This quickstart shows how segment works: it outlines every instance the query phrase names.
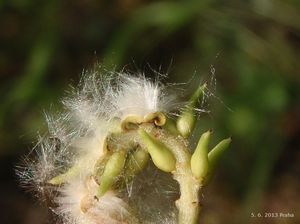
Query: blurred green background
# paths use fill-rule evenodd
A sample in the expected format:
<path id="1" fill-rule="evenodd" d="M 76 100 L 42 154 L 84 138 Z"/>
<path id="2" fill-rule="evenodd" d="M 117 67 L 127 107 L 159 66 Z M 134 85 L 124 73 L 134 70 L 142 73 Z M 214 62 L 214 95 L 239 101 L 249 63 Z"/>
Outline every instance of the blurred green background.
<path id="1" fill-rule="evenodd" d="M 30 224 L 46 223 L 48 213 L 19 187 L 14 168 L 20 161 L 20 157 L 29 152 L 34 143 L 37 132 L 43 133 L 46 128 L 43 114 L 44 110 L 58 110 L 62 106 L 57 102 L 64 96 L 69 84 L 76 85 L 83 69 L 91 68 L 95 62 L 100 62 L 105 68 L 121 70 L 142 71 L 151 76 L 156 75 L 153 70 L 169 74 L 168 82 L 187 82 L 191 80 L 189 91 L 196 87 L 200 80 L 212 80 L 211 90 L 214 94 L 210 99 L 207 108 L 211 112 L 200 117 L 198 132 L 213 127 L 215 140 L 232 135 L 235 140 L 231 149 L 225 157 L 214 180 L 205 192 L 202 219 L 204 224 L 235 223 L 261 223 L 265 224 L 300 223 L 300 62 L 300 0 L 251 0 L 239 1 L 235 0 L 161 1 L 139 0 L 102 1 L 90 0 L 64 1 L 57 0 L 43 1 L 5 0 L 0 2 L 0 96 L 0 223 L 26 223 Z M 295 218 L 251 218 L 251 213 L 258 213 L 293 213 Z M 216 79 L 217 85 L 213 84 Z"/>

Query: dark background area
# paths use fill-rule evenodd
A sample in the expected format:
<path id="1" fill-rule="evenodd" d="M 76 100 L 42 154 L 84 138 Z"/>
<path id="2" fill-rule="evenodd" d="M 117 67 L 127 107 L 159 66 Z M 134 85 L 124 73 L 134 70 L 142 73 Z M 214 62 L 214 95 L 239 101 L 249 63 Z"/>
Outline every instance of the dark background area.
<path id="1" fill-rule="evenodd" d="M 80 0 L 74 1 L 32 1 L 12 0 L 0 2 L 0 200 L 0 224 L 24 224 L 47 223 L 48 212 L 20 187 L 14 169 L 33 146 L 38 132 L 43 133 L 46 128 L 43 111 L 61 107 L 59 100 L 63 97 L 70 84 L 76 85 L 83 69 L 91 68 L 96 61 L 107 69 L 143 71 L 150 76 L 155 76 L 154 70 L 169 74 L 167 82 L 190 82 L 187 94 L 193 90 L 201 80 L 210 80 L 216 78 L 217 85 L 211 85 L 214 96 L 210 97 L 208 109 L 210 113 L 201 115 L 198 132 L 213 128 L 215 140 L 232 135 L 234 139 L 232 147 L 222 162 L 215 179 L 206 190 L 202 215 L 203 224 L 232 223 L 261 223 L 265 224 L 300 223 L 300 86 L 300 0 L 256 0 L 238 1 L 234 0 L 168 1 L 125 0 L 113 1 Z M 258 213 L 293 213 L 295 218 L 251 218 L 251 213 Z"/>

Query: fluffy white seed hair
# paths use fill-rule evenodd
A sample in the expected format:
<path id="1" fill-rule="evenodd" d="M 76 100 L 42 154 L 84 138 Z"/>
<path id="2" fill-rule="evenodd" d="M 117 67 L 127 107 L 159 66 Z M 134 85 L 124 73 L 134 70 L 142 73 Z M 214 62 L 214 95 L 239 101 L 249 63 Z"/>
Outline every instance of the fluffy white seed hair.
<path id="1" fill-rule="evenodd" d="M 174 102 L 174 98 L 164 92 L 164 87 L 158 83 L 153 83 L 148 80 L 143 76 L 137 77 L 132 77 L 124 75 L 119 76 L 120 85 L 116 93 L 113 97 L 113 108 L 116 112 L 117 117 L 123 118 L 130 114 L 144 116 L 152 112 L 162 111 L 167 113 Z"/>
<path id="2" fill-rule="evenodd" d="M 108 133 L 116 129 L 115 123 L 132 114 L 144 116 L 152 112 L 160 111 L 168 113 L 174 105 L 175 96 L 166 94 L 166 87 L 159 82 L 152 82 L 142 75 L 134 76 L 122 73 L 102 73 L 94 69 L 94 71 L 84 73 L 78 88 L 73 88 L 70 95 L 62 100 L 65 111 L 54 116 L 46 115 L 49 131 L 47 136 L 41 138 L 34 150 L 37 154 L 36 159 L 31 160 L 29 156 L 23 169 L 18 169 L 18 173 L 24 185 L 33 187 L 37 190 L 39 199 L 47 195 L 55 205 L 55 213 L 67 224 L 106 224 L 123 223 L 124 220 L 128 220 L 129 214 L 126 203 L 120 198 L 112 193 L 108 193 L 100 199 L 95 200 L 95 185 L 91 184 L 90 177 L 93 173 L 93 169 L 97 161 L 103 155 L 103 142 Z M 75 166 L 80 171 L 61 186 L 53 186 L 47 183 L 52 178 Z M 84 203 L 88 204 L 86 211 L 82 212 Z"/>
<path id="3" fill-rule="evenodd" d="M 84 179 L 80 178 L 75 178 L 67 184 L 63 186 L 60 190 L 60 195 L 55 199 L 59 207 L 55 209 L 55 212 L 60 215 L 65 223 L 72 224 L 115 224 L 122 223 L 129 219 L 129 214 L 126 203 L 116 196 L 111 192 L 106 193 L 105 195 L 100 198 L 94 198 L 97 190 L 97 185 L 92 178 Z"/>
<path id="4" fill-rule="evenodd" d="M 99 76 L 99 72 L 95 72 L 90 75 L 84 75 L 79 90 L 75 90 L 73 96 L 64 100 L 63 103 L 81 123 L 92 126 L 94 125 L 98 126 L 99 122 L 99 118 L 109 121 L 114 118 L 118 118 L 122 119 L 128 115 L 132 114 L 144 116 L 149 113 L 158 111 L 167 112 L 174 104 L 175 99 L 174 96 L 166 93 L 166 87 L 158 81 L 152 82 L 143 75 L 135 76 L 123 73 L 116 73 Z"/>

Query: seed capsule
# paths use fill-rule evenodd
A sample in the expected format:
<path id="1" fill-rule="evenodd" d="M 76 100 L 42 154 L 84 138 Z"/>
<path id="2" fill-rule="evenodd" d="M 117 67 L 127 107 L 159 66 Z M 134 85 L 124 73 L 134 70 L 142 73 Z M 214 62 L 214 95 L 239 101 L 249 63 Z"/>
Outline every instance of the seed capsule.
<path id="1" fill-rule="evenodd" d="M 228 149 L 230 144 L 232 140 L 232 138 L 227 138 L 218 143 L 209 153 L 208 155 L 209 167 L 208 173 L 206 179 L 206 184 L 210 181 L 215 171 L 217 164 L 218 166 L 219 161 L 224 154 L 224 152 Z"/>
<path id="2" fill-rule="evenodd" d="M 177 129 L 176 124 L 172 119 L 167 117 L 166 120 L 165 124 L 163 126 L 164 129 L 168 131 L 172 134 L 177 136 L 178 135 L 180 134 L 178 130 Z"/>
<path id="3" fill-rule="evenodd" d="M 53 178 L 49 181 L 47 182 L 53 185 L 59 185 L 64 183 L 68 181 L 74 177 L 78 174 L 79 174 L 79 167 L 75 165 L 72 167 L 64 173 L 57 176 Z"/>
<path id="4" fill-rule="evenodd" d="M 210 140 L 211 132 L 212 131 L 208 131 L 204 133 L 201 136 L 197 146 L 196 149 L 191 158 L 191 170 L 194 176 L 198 179 L 202 181 L 205 177 L 208 171 L 208 165 L 209 167 L 208 160 L 208 145 Z"/>
<path id="5" fill-rule="evenodd" d="M 176 161 L 174 156 L 170 150 L 162 143 L 158 141 L 158 140 L 151 136 L 145 131 L 141 129 L 140 128 L 139 132 L 142 142 L 146 147 L 151 157 L 154 164 L 160 169 L 166 172 L 170 172 L 174 170 L 176 165 Z"/>
<path id="6" fill-rule="evenodd" d="M 143 170 L 146 166 L 148 161 L 149 161 L 149 156 L 148 152 L 145 151 L 140 148 L 139 149 L 129 156 L 128 161 L 126 165 L 126 170 L 125 175 L 128 176 L 133 176 L 137 174 Z"/>
<path id="7" fill-rule="evenodd" d="M 126 152 L 122 151 L 118 151 L 118 152 L 113 153 L 107 162 L 104 169 L 103 173 L 100 178 L 100 187 L 99 185 L 97 196 L 100 197 L 104 195 L 110 188 L 113 184 L 116 178 L 121 172 L 124 166 L 126 157 Z"/>
<path id="8" fill-rule="evenodd" d="M 115 181 L 112 187 L 114 189 L 122 189 L 126 188 L 126 185 L 131 182 L 136 175 L 143 171 L 143 170 L 146 166 L 148 162 L 150 157 L 148 152 L 139 147 L 135 150 L 135 151 L 128 154 L 126 160 L 124 167 L 124 177 L 122 174 L 122 178 L 118 178 L 116 182 Z"/>
<path id="9" fill-rule="evenodd" d="M 177 121 L 177 128 L 180 133 L 183 137 L 188 137 L 191 133 L 194 128 L 194 126 L 196 122 L 195 114 L 193 110 L 195 109 L 191 108 L 186 108 L 186 110 L 182 112 L 181 116 L 180 117 Z"/>
<path id="10" fill-rule="evenodd" d="M 198 88 L 195 92 L 190 99 L 179 117 L 177 121 L 177 128 L 180 133 L 183 137 L 187 137 L 190 135 L 194 128 L 196 122 L 196 118 L 195 107 L 196 107 L 200 97 L 202 96 L 206 87 L 206 84 L 204 84 Z"/>

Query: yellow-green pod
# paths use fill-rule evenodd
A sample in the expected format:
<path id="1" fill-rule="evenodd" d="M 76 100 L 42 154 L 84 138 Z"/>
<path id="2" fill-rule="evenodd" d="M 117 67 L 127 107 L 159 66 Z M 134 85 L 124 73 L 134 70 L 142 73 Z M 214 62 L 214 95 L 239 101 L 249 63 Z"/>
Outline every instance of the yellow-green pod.
<path id="1" fill-rule="evenodd" d="M 199 100 L 199 99 L 203 94 L 206 87 L 206 84 L 204 84 L 198 88 L 192 96 L 183 110 L 177 121 L 176 125 L 179 132 L 183 137 L 187 137 L 190 135 L 194 128 L 196 121 L 196 115 L 195 108 Z"/>
<path id="2" fill-rule="evenodd" d="M 208 154 L 209 168 L 208 173 L 206 179 L 207 179 L 206 182 L 207 184 L 211 179 L 215 171 L 216 167 L 224 153 L 229 147 L 230 144 L 232 140 L 232 138 L 227 138 L 218 143 Z"/>
<path id="3" fill-rule="evenodd" d="M 146 148 L 150 155 L 154 164 L 160 169 L 166 172 L 170 172 L 174 170 L 176 165 L 176 161 L 174 156 L 170 150 L 162 143 L 158 141 L 158 140 L 151 136 L 145 131 L 141 129 L 140 128 L 139 132 L 142 142 L 146 147 Z"/>
<path id="4" fill-rule="evenodd" d="M 114 189 L 118 188 L 119 189 L 125 188 L 127 183 L 131 182 L 134 177 L 141 172 L 146 166 L 148 162 L 150 157 L 148 152 L 140 148 L 137 149 L 137 150 L 128 155 L 125 163 L 124 170 L 124 178 L 120 178 L 116 181 L 112 187 Z"/>
<path id="5" fill-rule="evenodd" d="M 149 161 L 149 153 L 139 148 L 139 149 L 129 156 L 128 161 L 126 167 L 126 171 L 125 175 L 128 176 L 132 176 L 137 174 L 143 170 L 146 166 L 148 161 Z"/>
<path id="6" fill-rule="evenodd" d="M 211 132 L 212 131 L 208 131 L 204 133 L 203 133 L 193 154 L 191 158 L 191 170 L 194 176 L 198 179 L 202 181 L 205 177 L 208 171 L 208 165 L 209 167 L 208 158 L 208 145 L 210 140 Z"/>
<path id="7" fill-rule="evenodd" d="M 107 153 L 100 157 L 95 164 L 94 169 L 94 171 L 93 171 L 95 175 L 96 179 L 100 178 L 103 173 L 105 169 L 105 167 L 112 154 L 111 152 L 107 152 Z"/>
<path id="8" fill-rule="evenodd" d="M 184 110 L 180 116 L 177 121 L 177 129 L 179 132 L 183 137 L 187 137 L 190 135 L 194 128 L 196 122 L 195 111 L 194 113 L 194 108 L 188 107 L 190 108 L 186 108 L 186 110 Z"/>
<path id="9" fill-rule="evenodd" d="M 171 134 L 175 135 L 179 135 L 179 133 L 177 129 L 176 124 L 173 120 L 167 117 L 166 120 L 165 124 L 162 127 L 166 130 L 170 132 Z"/>
<path id="10" fill-rule="evenodd" d="M 126 158 L 126 152 L 124 151 L 120 151 L 113 153 L 110 157 L 105 166 L 103 173 L 99 179 L 100 179 L 100 185 L 98 189 L 97 196 L 100 197 L 104 195 L 111 187 L 116 179 L 116 178 L 121 172 L 124 166 Z"/>
<path id="11" fill-rule="evenodd" d="M 72 167 L 64 173 L 57 176 L 53 178 L 49 181 L 47 182 L 50 184 L 55 185 L 59 185 L 64 183 L 68 181 L 74 177 L 79 174 L 79 167 L 75 165 Z"/>

